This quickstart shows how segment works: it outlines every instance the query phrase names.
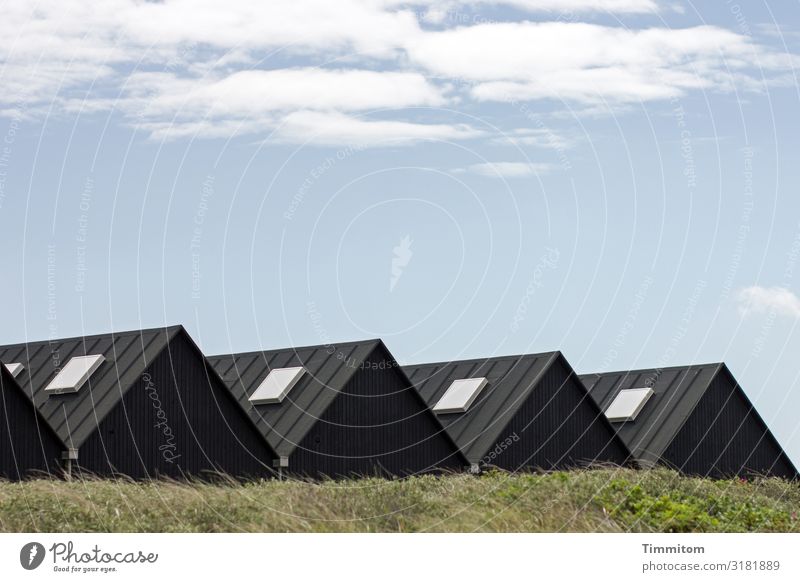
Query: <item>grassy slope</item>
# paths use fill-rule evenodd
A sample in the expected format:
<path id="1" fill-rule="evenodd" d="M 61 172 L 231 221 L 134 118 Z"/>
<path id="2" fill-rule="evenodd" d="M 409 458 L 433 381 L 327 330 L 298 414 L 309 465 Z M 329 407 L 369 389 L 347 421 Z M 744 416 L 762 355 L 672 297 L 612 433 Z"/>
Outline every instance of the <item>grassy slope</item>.
<path id="1" fill-rule="evenodd" d="M 0 482 L 0 531 L 178 531 L 201 532 L 217 531 L 344 532 L 467 531 L 511 532 L 566 531 L 596 532 L 641 531 L 800 531 L 800 486 L 774 479 L 718 481 L 681 477 L 667 469 L 643 472 L 620 469 L 599 469 L 537 475 L 488 474 L 477 478 L 465 475 L 414 478 L 396 481 L 373 479 L 318 483 L 282 482 L 216 485 L 167 482 L 133 483 L 122 481 L 81 481 L 65 482 L 41 480 L 18 483 Z"/>

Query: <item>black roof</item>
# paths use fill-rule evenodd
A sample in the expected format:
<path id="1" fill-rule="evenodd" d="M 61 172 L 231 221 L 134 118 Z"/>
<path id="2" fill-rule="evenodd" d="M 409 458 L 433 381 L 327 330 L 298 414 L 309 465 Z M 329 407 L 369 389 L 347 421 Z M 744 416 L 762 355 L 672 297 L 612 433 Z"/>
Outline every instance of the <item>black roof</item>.
<path id="1" fill-rule="evenodd" d="M 385 356 L 391 358 L 391 353 L 379 338 L 362 341 L 268 350 L 207 357 L 209 362 L 226 384 L 244 409 L 248 411 L 251 417 L 271 447 L 281 456 L 290 456 L 336 397 L 362 367 L 369 356 L 378 348 L 384 350 Z M 304 366 L 306 372 L 288 394 L 280 405 L 253 406 L 249 401 L 249 397 L 258 387 L 273 368 Z M 403 376 L 413 394 L 418 397 L 418 393 L 412 389 L 402 369 L 396 366 L 395 370 Z M 452 441 L 442 426 L 442 436 Z M 424 411 L 426 404 L 420 397 L 420 405 Z"/>
<path id="2" fill-rule="evenodd" d="M 29 399 L 25 397 L 23 389 L 19 384 L 13 374 L 6 369 L 5 365 L 0 364 L 0 388 L 3 392 L 3 398 L 9 398 L 8 392 L 13 391 L 19 394 L 19 398 L 30 406 L 33 410 L 36 425 L 39 431 L 38 438 L 42 438 L 42 432 L 46 432 L 50 435 L 52 435 L 58 442 L 59 438 L 38 410 Z M 0 418 L 0 422 L 6 423 L 6 419 Z M 2 434 L 3 430 L 0 430 L 0 434 Z"/>
<path id="3" fill-rule="evenodd" d="M 242 406 L 249 414 L 269 444 L 278 455 L 287 457 L 292 453 L 337 395 L 347 384 L 375 348 L 383 344 L 380 339 L 362 341 L 292 348 L 286 348 L 225 355 L 209 356 L 208 360 Z M 281 404 L 255 407 L 250 404 L 249 398 L 272 369 L 301 366 L 307 370 Z"/>
<path id="4" fill-rule="evenodd" d="M 559 351 L 546 353 L 486 358 L 460 361 L 421 364 L 404 366 L 404 370 L 430 408 L 437 403 L 454 380 L 475 377 L 487 377 L 488 384 L 465 413 L 436 415 L 470 462 L 477 462 L 494 446 L 502 432 L 525 401 L 532 390 L 554 362 L 563 357 Z"/>
<path id="5" fill-rule="evenodd" d="M 622 389 L 651 387 L 654 393 L 637 417 L 635 422 L 613 423 L 619 435 L 628 446 L 635 458 L 646 467 L 656 463 L 676 436 L 715 378 L 722 370 L 730 374 L 723 362 L 707 364 L 664 368 L 611 372 L 581 375 L 580 378 L 602 410 L 606 409 Z M 758 415 L 754 414 L 755 419 L 764 424 Z M 748 399 L 736 384 L 743 398 Z M 767 429 L 770 439 L 775 439 Z"/>
<path id="6" fill-rule="evenodd" d="M 120 401 L 129 388 L 141 375 L 147 367 L 178 333 L 186 333 L 181 325 L 170 327 L 30 342 L 0 347 L 0 363 L 21 363 L 25 368 L 15 377 L 17 382 L 39 411 L 42 417 L 68 448 L 79 448 L 103 419 Z M 54 395 L 45 393 L 45 388 L 60 369 L 71 357 L 102 353 L 105 360 L 80 389 L 77 393 Z"/>

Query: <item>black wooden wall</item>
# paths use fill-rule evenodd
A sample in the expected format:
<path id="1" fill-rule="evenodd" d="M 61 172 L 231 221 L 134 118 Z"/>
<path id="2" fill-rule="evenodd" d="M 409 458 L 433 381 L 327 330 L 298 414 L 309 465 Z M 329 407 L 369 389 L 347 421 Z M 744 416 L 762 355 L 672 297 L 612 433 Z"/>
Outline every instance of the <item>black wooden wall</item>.
<path id="1" fill-rule="evenodd" d="M 218 471 L 237 477 L 271 477 L 273 456 L 269 447 L 225 386 L 206 370 L 200 353 L 185 335 L 179 334 L 152 363 L 145 374 L 131 387 L 117 407 L 104 419 L 99 428 L 81 447 L 79 461 L 80 467 L 96 474 L 120 473 L 135 478 L 166 476 L 178 477 L 188 474 L 199 476 L 209 475 L 209 471 Z M 164 430 L 172 431 L 172 439 Z"/>
<path id="2" fill-rule="evenodd" d="M 0 477 L 12 480 L 16 480 L 32 476 L 43 476 L 47 474 L 61 474 L 60 458 L 63 447 L 58 438 L 42 419 L 37 417 L 33 404 L 25 395 L 2 364 L 0 364 L 0 427 Z"/>
<path id="3" fill-rule="evenodd" d="M 402 476 L 446 470 L 461 471 L 467 464 L 426 406 L 420 395 L 406 383 L 395 362 L 384 348 L 378 346 L 305 437 L 290 458 L 289 472 L 310 477 Z"/>
<path id="4" fill-rule="evenodd" d="M 491 449 L 485 459 L 486 463 L 509 471 L 531 469 L 552 470 L 583 466 L 593 462 L 623 465 L 628 461 L 629 453 L 583 387 L 578 378 L 560 357 L 548 370 L 509 423 L 498 443 L 517 434 L 518 440 L 500 452 L 496 447 L 494 456 Z"/>
<path id="5" fill-rule="evenodd" d="M 708 389 L 662 457 L 667 464 L 691 475 L 701 475 L 719 478 L 757 473 L 790 478 L 796 477 L 795 469 L 737 385 L 732 375 L 723 369 L 712 381 Z"/>

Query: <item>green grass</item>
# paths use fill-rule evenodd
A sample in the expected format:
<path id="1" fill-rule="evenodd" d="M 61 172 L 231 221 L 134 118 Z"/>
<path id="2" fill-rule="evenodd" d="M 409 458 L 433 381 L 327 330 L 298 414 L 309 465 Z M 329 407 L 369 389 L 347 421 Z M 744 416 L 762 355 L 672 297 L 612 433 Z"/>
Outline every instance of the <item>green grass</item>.
<path id="1" fill-rule="evenodd" d="M 717 481 L 683 477 L 669 470 L 638 471 L 607 468 L 544 474 L 512 475 L 496 472 L 477 477 L 467 475 L 427 476 L 394 481 L 371 479 L 314 483 L 291 481 L 266 481 L 255 483 L 185 483 L 166 481 L 137 483 L 121 480 L 36 480 L 19 483 L 0 482 L 0 531 L 85 532 L 225 532 L 248 531 L 295 532 L 551 532 L 560 531 L 583 532 L 800 532 L 800 486 L 776 479 L 732 480 Z"/>

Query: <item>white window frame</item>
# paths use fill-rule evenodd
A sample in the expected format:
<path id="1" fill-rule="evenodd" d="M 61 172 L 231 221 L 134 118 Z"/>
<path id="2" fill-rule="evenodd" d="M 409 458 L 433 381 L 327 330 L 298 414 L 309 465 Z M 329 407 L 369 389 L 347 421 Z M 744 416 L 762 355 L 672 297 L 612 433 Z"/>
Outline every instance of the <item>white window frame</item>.
<path id="1" fill-rule="evenodd" d="M 484 377 L 476 377 L 454 380 L 440 399 L 433 408 L 433 411 L 439 414 L 456 413 L 462 413 L 467 411 L 483 390 L 489 381 Z M 464 392 L 469 389 L 469 385 L 473 385 L 471 390 L 464 399 Z"/>
<path id="2" fill-rule="evenodd" d="M 78 356 L 72 357 L 63 368 L 62 367 L 45 389 L 45 392 L 52 394 L 60 394 L 77 392 L 89 378 L 100 366 L 105 361 L 105 357 L 101 354 L 91 354 L 93 355 Z M 83 370 L 79 367 L 75 369 L 78 366 L 83 366 Z M 87 365 L 83 365 L 85 361 Z"/>
<path id="3" fill-rule="evenodd" d="M 306 371 L 304 367 L 288 367 L 286 368 L 278 368 L 272 369 L 249 398 L 250 403 L 255 405 L 264 404 L 277 404 L 281 403 L 291 390 L 303 376 Z"/>
<path id="4" fill-rule="evenodd" d="M 610 422 L 629 422 L 635 420 L 654 393 L 653 389 L 649 387 L 635 388 L 624 389 L 619 392 L 611 403 L 606 409 L 605 414 L 607 418 Z M 639 400 L 632 405 L 625 401 L 638 395 Z"/>

